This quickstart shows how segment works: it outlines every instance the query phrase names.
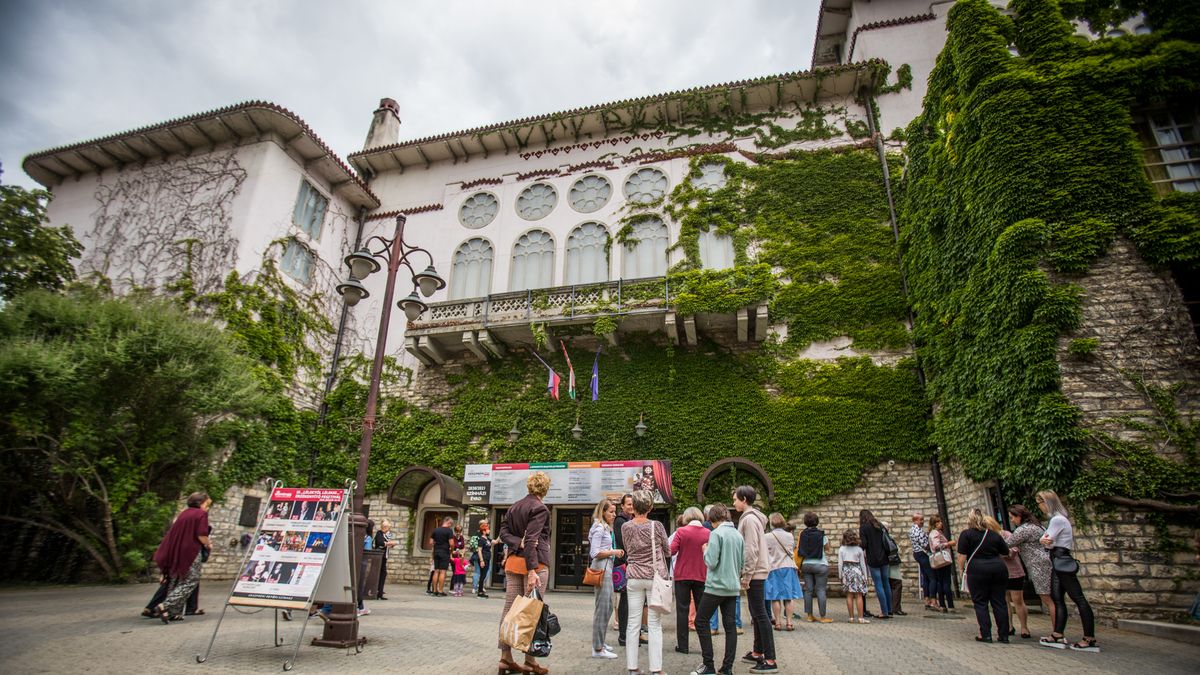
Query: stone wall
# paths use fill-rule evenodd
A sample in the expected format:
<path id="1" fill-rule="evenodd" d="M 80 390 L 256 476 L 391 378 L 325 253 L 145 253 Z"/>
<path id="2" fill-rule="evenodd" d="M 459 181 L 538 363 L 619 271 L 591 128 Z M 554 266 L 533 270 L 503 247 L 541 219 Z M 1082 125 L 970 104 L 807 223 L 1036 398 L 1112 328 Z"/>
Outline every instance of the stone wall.
<path id="1" fill-rule="evenodd" d="M 803 507 L 793 514 L 791 521 L 802 529 L 804 512 L 813 511 L 819 515 L 821 528 L 826 531 L 830 541 L 826 552 L 831 562 L 830 588 L 840 588 L 836 568 L 836 553 L 845 529 L 858 529 L 860 509 L 868 509 L 887 526 L 900 549 L 904 582 L 904 599 L 913 607 L 921 603 L 916 600 L 919 568 L 912 557 L 911 546 L 907 535 L 913 513 L 920 512 L 928 516 L 937 513 L 937 502 L 931 465 L 927 463 L 904 463 L 884 462 L 865 471 L 857 487 L 852 491 L 827 498 L 814 505 Z M 966 478 L 955 461 L 941 466 L 952 527 L 961 528 L 970 509 L 988 507 L 984 488 Z"/>
<path id="2" fill-rule="evenodd" d="M 1120 238 L 1107 255 L 1095 263 L 1084 278 L 1068 280 L 1083 289 L 1081 329 L 1060 339 L 1059 350 L 1063 393 L 1082 410 L 1085 425 L 1135 442 L 1139 434 L 1112 420 L 1116 416 L 1127 416 L 1151 422 L 1155 409 L 1125 373 L 1134 373 L 1148 383 L 1163 386 L 1187 382 L 1193 390 L 1200 381 L 1200 350 L 1178 286 L 1167 272 L 1155 272 L 1139 257 L 1131 243 Z M 1188 550 L 1163 553 L 1151 513 L 1099 503 L 1087 505 L 1076 523 L 1076 551 L 1082 567 L 1080 581 L 1100 619 L 1110 624 L 1119 617 L 1159 619 L 1188 610 L 1197 590 L 1198 569 L 1193 549 L 1195 532 L 1190 528 L 1169 526 L 1169 536 Z M 1081 357 L 1068 352 L 1072 339 L 1095 338 L 1099 344 L 1093 354 Z M 1181 414 L 1194 419 L 1200 412 L 1200 400 L 1185 397 L 1179 404 Z M 1178 449 L 1155 442 L 1156 449 L 1175 460 L 1184 458 Z"/>

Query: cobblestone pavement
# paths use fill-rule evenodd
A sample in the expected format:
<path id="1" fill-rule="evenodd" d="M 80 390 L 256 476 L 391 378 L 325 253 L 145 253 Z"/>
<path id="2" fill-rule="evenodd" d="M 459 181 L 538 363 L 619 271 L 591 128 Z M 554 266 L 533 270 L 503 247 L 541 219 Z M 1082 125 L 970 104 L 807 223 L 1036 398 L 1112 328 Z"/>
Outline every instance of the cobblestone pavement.
<path id="1" fill-rule="evenodd" d="M 208 614 L 169 625 L 137 616 L 154 589 L 151 585 L 18 588 L 0 589 L 0 667 L 5 673 L 278 672 L 291 647 L 272 648 L 271 610 L 248 615 L 229 610 L 208 664 L 197 664 L 194 657 L 204 649 L 215 625 L 227 584 L 213 581 L 203 586 L 201 597 Z M 1100 628 L 1101 654 L 1052 650 L 1018 639 L 1012 646 L 975 644 L 976 625 L 969 607 L 946 619 L 926 612 L 864 626 L 846 624 L 845 601 L 839 598 L 829 602 L 833 624 L 799 624 L 795 632 L 775 633 L 782 673 L 1032 673 L 1053 671 L 1079 673 L 1194 673 L 1200 670 L 1200 647 L 1111 629 Z M 295 669 L 299 673 L 373 671 L 481 674 L 494 673 L 497 656 L 495 641 L 502 599 L 429 598 L 417 587 L 396 587 L 389 592 L 389 600 L 369 603 L 373 613 L 361 620 L 361 632 L 371 640 L 362 653 L 308 646 L 309 637 L 320 634 L 320 622 L 312 621 Z M 565 629 L 554 641 L 554 656 L 544 661 L 554 673 L 624 673 L 624 660 L 589 659 L 592 597 L 577 593 L 551 593 L 548 599 Z M 691 656 L 674 653 L 674 617 L 665 619 L 664 666 L 669 675 L 686 675 L 700 662 L 694 633 Z M 1049 631 L 1046 618 L 1036 614 L 1030 621 L 1035 637 Z M 284 639 L 294 643 L 301 623 L 281 623 Z M 750 633 L 739 637 L 739 654 L 749 650 Z M 1077 638 L 1079 623 L 1073 620 L 1067 635 Z M 746 673 L 750 665 L 739 662 L 734 672 Z M 715 638 L 719 655 L 723 636 Z M 641 666 L 648 666 L 643 650 Z"/>

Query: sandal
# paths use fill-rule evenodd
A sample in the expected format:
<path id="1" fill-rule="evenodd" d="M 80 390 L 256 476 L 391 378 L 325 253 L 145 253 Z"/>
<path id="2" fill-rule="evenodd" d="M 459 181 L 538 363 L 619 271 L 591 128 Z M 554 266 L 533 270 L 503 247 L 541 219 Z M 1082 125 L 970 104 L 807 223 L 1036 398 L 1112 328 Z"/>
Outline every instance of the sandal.
<path id="1" fill-rule="evenodd" d="M 795 626 L 790 622 L 788 622 L 785 626 L 784 630 L 790 632 L 795 630 Z"/>
<path id="2" fill-rule="evenodd" d="M 1022 632 L 1019 636 L 1023 639 L 1031 639 L 1031 634 L 1027 632 Z"/>
<path id="3" fill-rule="evenodd" d="M 512 660 L 501 658 L 499 662 L 498 673 L 505 675 L 509 673 L 526 673 L 530 672 L 528 669 Z"/>
<path id="4" fill-rule="evenodd" d="M 1097 642 L 1094 638 L 1082 638 L 1081 640 L 1070 645 L 1070 650 L 1077 651 L 1092 652 L 1096 653 L 1101 652 Z"/>
<path id="5" fill-rule="evenodd" d="M 1068 647 L 1068 644 L 1064 636 L 1056 636 L 1052 635 L 1050 636 L 1044 636 L 1039 639 L 1039 645 L 1057 649 L 1064 649 Z"/>
<path id="6" fill-rule="evenodd" d="M 165 609 L 161 603 L 153 608 L 154 615 L 158 617 L 164 624 L 168 624 L 171 620 L 171 616 Z"/>
<path id="7" fill-rule="evenodd" d="M 146 608 L 141 611 L 141 616 L 145 618 L 155 618 L 156 615 L 151 608 Z"/>
<path id="8" fill-rule="evenodd" d="M 783 629 L 780 625 L 776 623 L 777 624 L 773 624 L 773 627 L 774 631 L 778 632 L 783 630 Z"/>
<path id="9" fill-rule="evenodd" d="M 523 663 L 526 670 L 525 672 L 532 673 L 536 675 L 546 675 L 550 672 L 548 668 L 543 667 L 536 663 L 532 663 L 527 661 Z"/>
<path id="10" fill-rule="evenodd" d="M 199 616 L 205 614 L 205 610 L 201 609 L 198 609 L 193 612 L 185 612 L 185 615 L 192 616 Z"/>

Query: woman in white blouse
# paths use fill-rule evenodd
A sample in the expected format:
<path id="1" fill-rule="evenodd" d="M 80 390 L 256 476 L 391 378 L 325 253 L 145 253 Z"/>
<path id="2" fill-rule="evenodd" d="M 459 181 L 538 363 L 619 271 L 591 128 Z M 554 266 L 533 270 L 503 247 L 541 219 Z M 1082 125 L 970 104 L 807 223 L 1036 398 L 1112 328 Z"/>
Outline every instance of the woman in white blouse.
<path id="1" fill-rule="evenodd" d="M 1040 638 L 1040 643 L 1044 646 L 1060 649 L 1069 648 L 1077 651 L 1100 652 L 1099 646 L 1095 638 L 1094 613 L 1083 593 L 1077 577 L 1078 563 L 1072 558 L 1073 540 L 1073 531 L 1068 512 L 1055 492 L 1047 490 L 1037 493 L 1036 501 L 1043 513 L 1049 517 L 1048 526 L 1040 541 L 1049 550 L 1052 566 L 1051 597 L 1055 605 L 1054 628 L 1050 636 Z M 1084 633 L 1083 640 L 1069 644 L 1064 636 L 1067 617 L 1067 609 L 1064 595 L 1069 595 L 1078 610 Z"/>
<path id="2" fill-rule="evenodd" d="M 595 606 L 593 620 L 593 646 L 592 657 L 599 658 L 614 659 L 618 657 L 604 641 L 608 618 L 612 615 L 613 607 L 612 599 L 613 593 L 612 571 L 614 558 L 621 556 L 623 551 L 613 548 L 613 534 L 612 525 L 615 518 L 616 509 L 614 504 L 605 497 L 596 506 L 593 513 L 593 522 L 589 532 L 589 550 L 592 569 L 603 569 L 602 582 L 595 586 Z"/>

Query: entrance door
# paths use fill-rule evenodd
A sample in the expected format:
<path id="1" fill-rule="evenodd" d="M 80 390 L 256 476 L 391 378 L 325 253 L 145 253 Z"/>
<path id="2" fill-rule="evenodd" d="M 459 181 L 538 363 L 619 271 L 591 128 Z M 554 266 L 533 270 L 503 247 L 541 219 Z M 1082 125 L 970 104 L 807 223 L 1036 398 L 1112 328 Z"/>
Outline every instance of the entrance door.
<path id="1" fill-rule="evenodd" d="M 503 589 L 505 586 L 504 569 L 504 562 L 505 552 L 503 544 L 498 544 L 493 546 L 492 552 L 491 585 L 492 589 Z M 498 538 L 499 534 L 499 527 L 505 516 L 508 509 L 495 509 L 492 531 L 493 538 Z"/>
<path id="2" fill-rule="evenodd" d="M 587 534 L 591 524 L 591 509 L 557 509 L 556 514 L 555 532 L 556 538 L 554 584 L 554 588 L 573 587 L 580 588 L 589 560 Z"/>

